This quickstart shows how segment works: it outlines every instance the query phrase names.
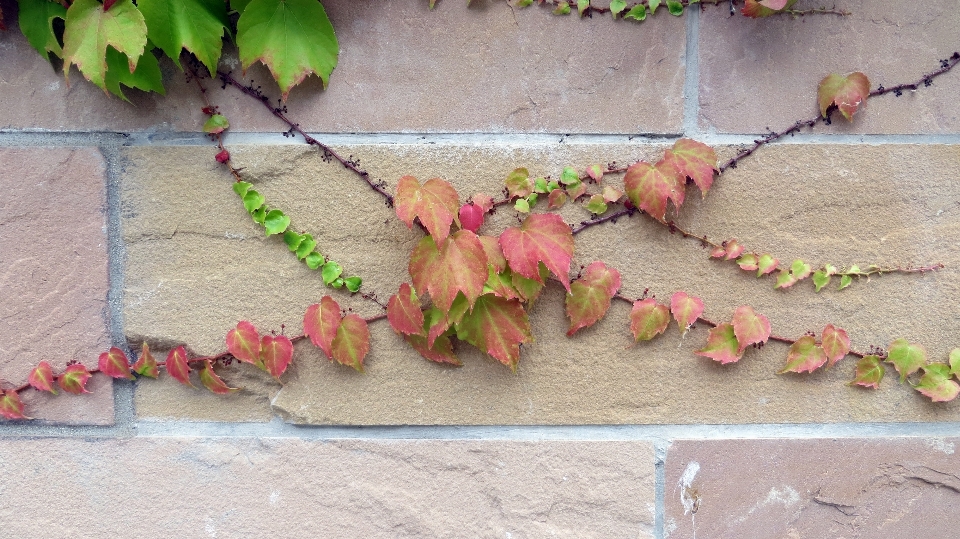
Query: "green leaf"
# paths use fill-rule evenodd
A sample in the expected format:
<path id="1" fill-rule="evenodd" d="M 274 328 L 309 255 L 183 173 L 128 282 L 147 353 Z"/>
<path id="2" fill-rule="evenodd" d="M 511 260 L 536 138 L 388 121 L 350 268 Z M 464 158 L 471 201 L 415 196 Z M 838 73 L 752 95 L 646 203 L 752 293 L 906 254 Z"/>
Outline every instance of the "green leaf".
<path id="1" fill-rule="evenodd" d="M 203 127 L 203 132 L 210 134 L 220 134 L 229 128 L 229 122 L 225 116 L 218 114 L 214 114 L 208 118 Z"/>
<path id="2" fill-rule="evenodd" d="M 248 213 L 252 213 L 263 206 L 265 202 L 265 197 L 255 190 L 249 189 L 243 196 L 243 204 Z"/>
<path id="3" fill-rule="evenodd" d="M 457 337 L 473 345 L 492 356 L 515 371 L 519 360 L 520 344 L 532 341 L 528 316 L 519 301 L 506 299 L 492 295 L 482 295 L 475 303 L 472 310 L 456 325 Z"/>
<path id="4" fill-rule="evenodd" d="M 307 266 L 310 270 L 315 270 L 324 264 L 325 260 L 324 256 L 317 252 L 312 252 L 302 259 Z"/>
<path id="5" fill-rule="evenodd" d="M 47 0 L 19 0 L 19 23 L 20 29 L 32 47 L 38 51 L 44 58 L 49 60 L 49 53 L 62 58 L 63 52 L 53 28 L 54 19 L 66 20 L 67 9 L 58 3 Z"/>
<path id="6" fill-rule="evenodd" d="M 792 344 L 788 352 L 787 362 L 785 366 L 779 373 L 781 374 L 789 372 L 800 373 L 807 372 L 811 373 L 825 364 L 828 359 L 822 347 L 816 344 L 816 340 L 813 336 L 805 335 Z"/>
<path id="7" fill-rule="evenodd" d="M 576 170 L 572 167 L 565 167 L 561 173 L 560 182 L 565 185 L 572 185 L 580 182 L 579 176 Z"/>
<path id="8" fill-rule="evenodd" d="M 358 276 L 351 276 L 343 279 L 344 284 L 349 291 L 353 293 L 358 292 L 362 285 L 362 279 Z"/>
<path id="9" fill-rule="evenodd" d="M 633 7 L 624 15 L 624 19 L 632 19 L 637 21 L 641 21 L 645 20 L 647 11 L 645 6 L 641 4 L 638 4 Z"/>
<path id="10" fill-rule="evenodd" d="M 310 255 L 313 251 L 317 243 L 309 233 L 302 236 L 302 240 L 296 250 L 297 257 L 302 260 Z M 316 269 L 315 267 L 310 269 Z"/>
<path id="11" fill-rule="evenodd" d="M 517 7 L 520 8 L 524 8 L 530 6 L 533 2 L 533 0 L 518 0 L 517 3 Z"/>
<path id="12" fill-rule="evenodd" d="M 252 0 L 245 8 L 237 23 L 237 43 L 243 70 L 248 69 L 255 61 L 260 61 L 268 67 L 281 88 L 282 98 L 286 99 L 292 87 L 298 84 L 311 74 L 317 74 L 322 80 L 324 88 L 328 83 L 330 74 L 336 66 L 339 47 L 333 28 L 321 4 L 316 0 Z"/>
<path id="13" fill-rule="evenodd" d="M 284 234 L 284 241 L 288 248 L 292 252 L 296 252 L 298 248 L 303 241 L 308 235 L 303 235 L 299 234 L 292 230 L 287 230 Z"/>
<path id="14" fill-rule="evenodd" d="M 336 289 L 339 289 L 343 287 L 345 283 L 343 278 L 337 278 L 329 285 Z"/>
<path id="15" fill-rule="evenodd" d="M 949 363 L 951 370 L 951 374 L 960 378 L 960 348 L 955 348 L 950 352 L 949 357 Z"/>
<path id="16" fill-rule="evenodd" d="M 681 2 L 674 0 L 667 0 L 666 4 L 670 13 L 675 16 L 681 16 L 683 12 L 683 6 Z"/>
<path id="17" fill-rule="evenodd" d="M 262 205 L 252 212 L 251 216 L 254 222 L 263 225 L 265 221 L 268 208 L 266 205 Z"/>
<path id="18" fill-rule="evenodd" d="M 627 4 L 626 0 L 611 0 L 609 7 L 614 19 L 625 9 Z"/>
<path id="19" fill-rule="evenodd" d="M 590 5 L 590 0 L 577 0 L 577 4 L 578 14 L 582 17 L 584 12 Z"/>
<path id="20" fill-rule="evenodd" d="M 609 309 L 612 298 L 620 288 L 621 284 L 620 273 L 615 269 L 607 266 L 601 262 L 597 261 L 590 264 L 584 271 L 582 277 L 571 283 L 571 290 L 565 299 L 566 313 L 571 322 L 567 335 L 570 336 L 580 329 L 591 326 L 602 318 Z"/>
<path id="21" fill-rule="evenodd" d="M 212 364 L 210 360 L 206 360 L 203 368 L 199 372 L 199 378 L 204 387 L 216 394 L 223 395 L 239 391 L 240 388 L 234 388 L 230 387 L 214 372 Z"/>
<path id="22" fill-rule="evenodd" d="M 592 195 L 585 207 L 587 210 L 596 215 L 600 215 L 606 212 L 608 208 L 606 204 L 602 195 L 596 194 Z"/>
<path id="23" fill-rule="evenodd" d="M 323 265 L 321 272 L 322 279 L 326 285 L 329 285 L 339 277 L 340 277 L 343 271 L 342 267 L 337 262 L 329 261 Z"/>
<path id="24" fill-rule="evenodd" d="M 840 284 L 837 290 L 841 290 L 851 285 L 852 283 L 852 277 L 849 275 L 842 275 L 840 280 Z"/>
<path id="25" fill-rule="evenodd" d="M 234 11 L 238 13 L 242 13 L 245 9 L 247 5 L 252 1 L 250 0 L 229 0 L 230 7 L 231 11 Z"/>
<path id="26" fill-rule="evenodd" d="M 885 374 L 885 370 L 879 357 L 875 355 L 867 355 L 857 362 L 854 380 L 849 383 L 849 385 L 857 385 L 877 389 L 879 388 L 879 384 Z"/>
<path id="27" fill-rule="evenodd" d="M 521 198 L 516 201 L 514 207 L 515 210 L 521 213 L 530 213 L 530 205 L 526 199 Z"/>
<path id="28" fill-rule="evenodd" d="M 738 350 L 738 341 L 732 324 L 725 323 L 717 326 L 709 331 L 707 343 L 703 349 L 695 351 L 694 354 L 710 358 L 722 364 L 727 364 L 739 361 L 742 355 Z"/>
<path id="29" fill-rule="evenodd" d="M 221 51 L 223 33 L 228 25 L 226 6 L 224 0 L 138 0 L 137 6 L 142 13 L 147 26 L 149 39 L 180 67 L 179 57 L 182 49 L 186 49 L 194 54 L 208 69 L 211 74 L 215 74 Z"/>
<path id="30" fill-rule="evenodd" d="M 649 0 L 648 3 L 651 15 L 655 13 L 656 9 L 661 5 L 661 0 Z"/>
<path id="31" fill-rule="evenodd" d="M 768 254 L 764 254 L 759 257 L 757 264 L 758 268 L 757 275 L 758 278 L 763 275 L 768 274 L 775 270 L 779 263 L 779 261 Z"/>
<path id="32" fill-rule="evenodd" d="M 537 193 L 549 193 L 550 189 L 545 179 L 537 177 L 534 181 L 534 191 Z"/>
<path id="33" fill-rule="evenodd" d="M 246 196 L 253 184 L 243 181 L 239 181 L 233 183 L 233 190 L 242 198 Z"/>
<path id="34" fill-rule="evenodd" d="M 264 225 L 267 236 L 284 232 L 289 226 L 290 222 L 290 218 L 284 214 L 280 209 L 272 209 L 266 215 L 264 221 Z"/>
<path id="35" fill-rule="evenodd" d="M 553 12 L 554 15 L 566 15 L 570 14 L 571 10 L 569 3 L 565 1 L 558 3 L 556 8 Z"/>
<path id="36" fill-rule="evenodd" d="M 670 310 L 665 306 L 660 304 L 653 298 L 635 301 L 630 316 L 631 323 L 630 328 L 636 341 L 647 341 L 664 332 L 669 324 L 670 318 Z"/>
<path id="37" fill-rule="evenodd" d="M 912 345 L 905 339 L 901 338 L 892 342 L 888 351 L 887 361 L 893 363 L 896 369 L 900 374 L 900 382 L 903 383 L 907 376 L 917 371 L 926 364 L 927 358 L 925 349 L 919 345 Z"/>
<path id="38" fill-rule="evenodd" d="M 103 5 L 96 0 L 75 0 L 67 11 L 65 25 L 63 54 L 65 75 L 69 81 L 69 66 L 76 65 L 85 78 L 101 88 L 106 89 L 105 83 L 107 67 L 107 50 L 109 46 L 126 55 L 129 63 L 129 71 L 135 71 L 137 62 L 142 55 L 147 41 L 147 30 L 142 14 L 130 0 L 118 0 L 108 11 L 104 12 Z"/>
<path id="39" fill-rule="evenodd" d="M 813 275 L 812 279 L 815 286 L 815 291 L 818 292 L 824 287 L 830 283 L 831 277 L 826 271 L 822 270 L 817 270 Z"/>
<path id="40" fill-rule="evenodd" d="M 108 68 L 105 77 L 105 88 L 112 93 L 128 102 L 120 87 L 121 83 L 128 88 L 135 88 L 147 92 L 152 91 L 164 95 L 165 91 L 162 85 L 162 75 L 156 57 L 149 51 L 145 51 L 137 63 L 136 69 L 131 73 L 129 69 L 129 61 L 126 55 L 110 47 L 106 54 Z"/>

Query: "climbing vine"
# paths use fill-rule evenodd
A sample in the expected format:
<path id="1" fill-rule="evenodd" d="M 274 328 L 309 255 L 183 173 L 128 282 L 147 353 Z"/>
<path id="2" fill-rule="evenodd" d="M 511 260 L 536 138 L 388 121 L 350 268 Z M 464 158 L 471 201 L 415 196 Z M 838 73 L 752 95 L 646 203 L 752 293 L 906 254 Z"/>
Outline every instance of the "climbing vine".
<path id="1" fill-rule="evenodd" d="M 282 106 L 275 106 L 260 89 L 240 83 L 232 74 L 215 70 L 221 50 L 183 28 L 207 27 L 219 39 L 228 28 L 225 3 L 214 0 L 176 0 L 163 7 L 145 0 L 67 1 L 21 0 L 21 27 L 36 50 L 63 59 L 66 76 L 73 64 L 93 83 L 122 97 L 118 84 L 163 92 L 143 51 L 150 42 L 178 63 L 182 48 L 194 55 L 184 65 L 204 99 L 205 130 L 219 147 L 214 159 L 228 170 L 242 205 L 267 236 L 278 235 L 293 254 L 332 288 L 343 288 L 379 305 L 384 313 L 367 319 L 345 310 L 329 295 L 306 309 L 301 335 L 261 334 L 250 322 L 241 321 L 225 335 L 226 352 L 192 359 L 183 345 L 170 350 L 164 362 L 157 361 L 145 341 L 133 363 L 118 346 L 101 354 L 95 369 L 74 361 L 57 374 L 46 360 L 33 369 L 24 385 L 2 390 L 0 414 L 9 419 L 27 419 L 19 393 L 31 389 L 82 394 L 92 373 L 100 372 L 115 378 L 158 377 L 161 366 L 177 381 L 192 387 L 191 373 L 196 371 L 201 385 L 218 395 L 234 392 L 215 372 L 216 364 L 249 363 L 280 380 L 293 359 L 294 343 L 307 339 L 331 360 L 362 372 L 371 345 L 368 324 L 384 320 L 426 360 L 458 366 L 457 342 L 471 344 L 516 372 L 521 358 L 521 345 L 534 339 L 527 312 L 550 280 L 564 287 L 569 337 L 603 319 L 614 300 L 630 303 L 629 330 L 637 342 L 652 340 L 666 331 L 672 319 L 684 335 L 697 323 L 710 328 L 703 346 L 694 353 L 724 365 L 740 361 L 748 351 L 772 340 L 790 345 L 781 373 L 808 373 L 832 367 L 848 355 L 858 358 L 851 385 L 877 388 L 890 364 L 905 382 L 936 403 L 960 396 L 960 347 L 951 352 L 947 361 L 930 363 L 922 346 L 897 338 L 885 350 L 853 351 L 847 331 L 829 323 L 821 331 L 794 338 L 774 335 L 769 319 L 747 304 L 736 308 L 727 322 L 705 319 L 702 299 L 677 290 L 666 305 L 651 297 L 622 296 L 620 271 L 599 260 L 591 262 L 570 278 L 576 235 L 587 228 L 640 215 L 709 249 L 709 258 L 732 262 L 744 270 L 775 279 L 774 288 L 786 289 L 809 278 L 818 293 L 837 276 L 841 291 L 858 279 L 892 272 L 923 273 L 943 268 L 936 263 L 919 267 L 845 266 L 826 264 L 816 269 L 801 259 L 782 265 L 773 254 L 753 252 L 734 238 L 718 242 L 679 227 L 670 217 L 681 212 L 691 182 L 704 198 L 724 173 L 764 145 L 830 118 L 836 112 L 849 121 L 869 98 L 926 86 L 960 62 L 957 52 L 917 82 L 872 90 L 866 74 L 829 75 L 820 82 L 817 99 L 820 115 L 764 137 L 721 165 L 713 148 L 686 137 L 675 142 L 656 163 L 640 161 L 625 167 L 595 164 L 582 171 L 567 166 L 555 177 L 534 177 L 523 167 L 506 175 L 500 200 L 481 192 L 464 199 L 448 181 L 402 176 L 392 190 L 385 181 L 373 179 L 352 156 L 346 158 L 301 130 Z M 322 153 L 323 160 L 338 162 L 367 184 L 408 228 L 416 226 L 425 233 L 409 255 L 409 278 L 383 305 L 374 294 L 361 293 L 362 279 L 344 276 L 342 266 L 322 255 L 312 233 L 296 230 L 282 210 L 272 207 L 234 165 L 222 138 L 230 123 L 208 100 L 204 71 L 256 100 Z M 231 2 L 243 67 L 262 60 L 271 69 L 285 100 L 292 87 L 314 72 L 326 81 L 336 62 L 336 38 L 316 0 L 248 0 Z M 318 60 L 291 47 L 277 57 L 278 37 L 298 33 L 266 12 L 268 8 L 326 23 L 319 30 L 327 54 Z M 609 12 L 615 18 L 642 20 L 662 5 L 677 16 L 696 1 L 611 2 L 606 8 L 580 0 L 574 6 L 582 17 Z M 742 12 L 749 17 L 807 13 L 790 10 L 796 0 L 747 0 Z M 503 206 L 516 210 L 520 222 L 493 235 L 482 233 L 487 216 Z M 591 217 L 572 226 L 553 212 L 569 203 L 580 203 Z M 560 16 L 571 12 L 571 3 L 541 0 Z M 182 14 L 196 11 L 200 25 L 187 25 Z M 63 31 L 56 32 L 53 20 L 64 19 Z M 533 0 L 519 0 L 515 7 L 529 7 Z M 91 47 L 88 36 L 102 37 Z"/>

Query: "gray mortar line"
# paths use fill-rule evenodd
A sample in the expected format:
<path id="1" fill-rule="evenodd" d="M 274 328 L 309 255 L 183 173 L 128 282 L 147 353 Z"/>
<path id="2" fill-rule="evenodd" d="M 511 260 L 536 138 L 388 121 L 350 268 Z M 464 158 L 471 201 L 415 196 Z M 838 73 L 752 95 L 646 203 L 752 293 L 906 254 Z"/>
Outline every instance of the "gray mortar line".
<path id="1" fill-rule="evenodd" d="M 654 537 L 658 539 L 664 539 L 665 535 L 666 478 L 665 463 L 668 449 L 671 445 L 669 441 L 656 441 L 654 444 L 655 460 L 655 492 Z"/>
<path id="2" fill-rule="evenodd" d="M 699 43 L 699 20 L 700 10 L 698 5 L 695 9 L 687 9 L 686 16 L 685 73 L 683 92 L 684 107 L 683 112 L 683 132 L 686 137 L 698 138 L 702 136 L 699 126 Z"/>

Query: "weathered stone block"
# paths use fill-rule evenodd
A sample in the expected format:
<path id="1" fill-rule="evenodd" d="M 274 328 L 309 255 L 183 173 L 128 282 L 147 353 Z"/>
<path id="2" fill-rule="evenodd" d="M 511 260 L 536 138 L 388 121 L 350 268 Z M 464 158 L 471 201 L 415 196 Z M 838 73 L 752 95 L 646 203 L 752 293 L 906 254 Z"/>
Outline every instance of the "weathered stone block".
<path id="1" fill-rule="evenodd" d="M 647 442 L 349 440 L 154 438 L 122 440 L 41 439 L 0 441 L 0 470 L 9 499 L 0 508 L 5 534 L 11 537 L 61 537 L 75 535 L 77 530 L 95 530 L 96 535 L 153 538 L 214 536 L 219 537 L 504 537 L 653 538 L 654 476 L 652 446 Z"/>
<path id="2" fill-rule="evenodd" d="M 960 299 L 960 227 L 953 218 L 960 195 L 960 152 L 956 146 L 770 145 L 718 179 L 704 201 L 692 191 L 677 224 L 718 241 L 735 237 L 757 252 L 773 254 L 786 264 L 799 257 L 813 264 L 902 266 L 945 263 L 946 269 L 922 275 L 886 274 L 837 292 L 837 281 L 817 295 L 808 280 L 788 290 L 773 290 L 773 281 L 708 258 L 707 251 L 642 215 L 589 229 L 576 237 L 575 268 L 602 259 L 623 273 L 623 295 L 635 298 L 647 291 L 665 303 L 676 289 L 705 298 L 708 318 L 725 322 L 739 305 L 749 304 L 768 317 L 776 334 L 795 338 L 833 323 L 848 330 L 856 350 L 886 345 L 900 336 L 926 347 L 932 360 L 943 361 L 957 344 L 960 322 L 954 308 Z M 466 365 L 458 370 L 426 362 L 401 341 L 384 322 L 374 323 L 366 376 L 332 364 L 305 342 L 297 345 L 297 359 L 278 395 L 276 385 L 249 387 L 248 397 L 271 400 L 275 411 L 292 422 L 348 424 L 500 424 L 743 423 L 958 420 L 957 403 L 933 404 L 888 377 L 878 392 L 846 387 L 856 359 L 849 357 L 832 370 L 807 376 L 775 374 L 784 364 L 788 347 L 775 343 L 747 351 L 741 363 L 723 367 L 691 353 L 705 345 L 706 329 L 697 327 L 682 340 L 675 326 L 654 342 L 631 345 L 627 304 L 617 302 L 604 320 L 568 339 L 562 289 L 552 283 L 530 313 L 536 342 L 524 346 L 517 374 L 465 344 L 458 352 Z M 299 334 L 305 308 L 330 293 L 342 306 L 367 317 L 383 313 L 376 303 L 324 288 L 318 275 L 296 261 L 279 238 L 264 238 L 231 190 L 231 177 L 215 163 L 211 147 L 128 148 L 123 191 L 123 234 L 128 247 L 124 320 L 130 341 L 148 340 L 158 348 L 187 342 L 196 353 L 211 354 L 224 350 L 224 334 L 240 320 L 251 320 L 259 329 Z M 236 164 L 272 206 L 284 209 L 295 229 L 313 233 L 322 252 L 364 278 L 364 290 L 385 302 L 408 277 L 408 254 L 421 236 L 400 223 L 381 198 L 357 178 L 305 146 L 239 147 L 231 147 Z M 663 148 L 655 145 L 399 145 L 338 147 L 392 187 L 403 174 L 450 179 L 464 198 L 479 191 L 499 195 L 504 177 L 516 166 L 527 166 L 533 175 L 558 175 L 563 166 L 657 158 Z M 191 417 L 191 404 L 161 403 L 141 391 L 137 401 L 142 416 Z M 492 235 L 518 222 L 514 211 L 502 207 L 481 231 Z M 585 210 L 570 204 L 560 212 L 571 224 L 590 217 Z"/>
<path id="3" fill-rule="evenodd" d="M 866 539 L 915 536 L 944 539 L 957 536 L 952 512 L 958 501 L 960 464 L 954 453 L 957 440 L 937 438 L 851 439 L 678 441 L 667 452 L 665 502 L 665 537 L 856 537 Z"/>
<path id="4" fill-rule="evenodd" d="M 0 154 L 0 186 L 4 194 L 0 201 L 0 360 L 0 372 L 5 388 L 26 383 L 29 373 L 41 361 L 46 360 L 58 371 L 62 371 L 68 361 L 77 360 L 90 367 L 96 367 L 98 355 L 109 348 L 107 293 L 109 284 L 105 206 L 104 161 L 97 149 L 2 148 Z M 113 423 L 112 382 L 99 374 L 89 382 L 92 394 L 51 396 L 31 390 L 23 394 L 27 415 L 55 422 L 106 424 Z"/>

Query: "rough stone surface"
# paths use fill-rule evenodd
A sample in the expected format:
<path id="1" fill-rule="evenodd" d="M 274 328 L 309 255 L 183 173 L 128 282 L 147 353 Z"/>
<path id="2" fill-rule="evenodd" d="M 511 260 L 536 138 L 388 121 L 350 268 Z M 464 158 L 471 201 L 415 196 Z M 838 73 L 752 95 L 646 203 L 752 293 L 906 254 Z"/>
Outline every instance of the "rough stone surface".
<path id="1" fill-rule="evenodd" d="M 702 537 L 853 537 L 867 539 L 914 536 L 935 539 L 956 537 L 956 526 L 952 515 L 960 497 L 960 463 L 955 454 L 956 439 L 893 439 L 735 440 L 674 442 L 666 456 L 665 537 L 677 538 Z"/>
<path id="2" fill-rule="evenodd" d="M 683 115 L 682 91 L 684 81 L 685 21 L 662 12 L 641 27 L 600 16 L 589 20 L 552 16 L 547 9 L 514 9 L 502 2 L 443 2 L 430 12 L 426 2 L 357 2 L 350 0 L 327 0 L 324 4 L 336 30 L 341 50 L 338 66 L 326 91 L 316 76 L 292 91 L 288 109 L 305 130 L 329 132 L 433 132 L 678 133 Z M 7 104 L 0 113 L 0 129 L 199 131 L 205 119 L 200 110 L 203 105 L 194 82 L 187 82 L 171 62 L 162 61 L 167 97 L 127 91 L 133 106 L 107 96 L 73 69 L 70 87 L 29 45 L 13 24 L 10 31 L 0 33 L 0 101 Z M 218 82 L 206 81 L 212 100 L 230 120 L 233 131 L 286 131 L 266 109 L 233 88 L 221 93 Z M 257 64 L 244 75 L 274 98 L 280 93 L 264 67 Z M 242 76 L 235 52 L 227 52 L 221 65 Z"/>
<path id="3" fill-rule="evenodd" d="M 774 17 L 752 20 L 738 15 L 731 17 L 725 3 L 722 8 L 707 7 L 701 14 L 699 34 L 700 128 L 709 132 L 732 133 L 759 133 L 786 128 L 796 121 L 815 117 L 818 113 L 816 98 L 818 82 L 830 73 L 864 72 L 870 79 L 872 88 L 915 82 L 958 49 L 956 30 L 960 23 L 960 15 L 953 0 L 935 0 L 918 4 L 880 0 L 852 0 L 836 4 L 836 8 L 850 11 L 850 16 L 814 15 L 796 18 Z M 877 133 L 960 133 L 960 112 L 955 104 L 960 98 L 960 85 L 956 84 L 956 73 L 949 73 L 929 87 L 897 97 L 891 95 L 869 100 L 852 125 L 839 117 L 832 127 L 817 129 L 828 132 Z M 796 8 L 821 8 L 822 1 L 801 0 Z"/>
<path id="4" fill-rule="evenodd" d="M 10 537 L 69 537 L 81 530 L 95 530 L 100 537 L 329 537 L 333 538 L 482 537 L 652 538 L 654 481 L 652 446 L 647 442 L 355 441 L 311 441 L 292 439 L 137 438 L 125 440 L 8 439 L 0 441 L 0 467 L 8 500 L 0 508 L 5 534 Z"/>
<path id="5" fill-rule="evenodd" d="M 775 334 L 796 337 L 832 322 L 849 331 L 855 350 L 887 345 L 899 336 L 926 347 L 932 361 L 945 361 L 960 331 L 954 307 L 960 300 L 960 225 L 956 223 L 960 150 L 957 146 L 878 145 L 784 145 L 768 147 L 719 179 L 704 201 L 691 192 L 678 224 L 717 240 L 736 237 L 752 249 L 789 261 L 801 257 L 812 264 L 905 266 L 942 262 L 947 268 L 923 275 L 890 274 L 815 294 L 809 280 L 786 291 L 773 290 L 773 282 L 707 258 L 707 252 L 640 215 L 578 234 L 575 265 L 602 259 L 622 272 L 624 296 L 639 297 L 647 289 L 663 302 L 678 289 L 704 298 L 710 320 L 729 320 L 735 308 L 748 303 L 770 319 Z M 249 398 L 271 399 L 276 412 L 292 422 L 351 424 L 444 424 L 755 423 L 875 421 L 958 421 L 958 404 L 931 404 L 890 376 L 877 392 L 846 387 L 855 359 L 849 357 L 832 370 L 811 375 L 778 375 L 788 348 L 778 343 L 747 351 L 741 363 L 724 367 L 692 354 L 706 342 L 702 327 L 681 340 L 675 326 L 656 341 L 631 346 L 627 304 L 616 303 L 604 321 L 567 339 L 561 287 L 550 285 L 530 313 L 536 342 L 523 347 L 518 375 L 465 344 L 459 349 L 464 368 L 447 368 L 422 360 L 382 322 L 371 324 L 372 344 L 366 376 L 328 362 L 306 342 L 297 346 L 297 359 L 277 396 L 275 385 L 248 388 Z M 381 313 L 374 303 L 324 288 L 318 276 L 297 262 L 278 238 L 265 239 L 231 192 L 229 175 L 215 164 L 210 148 L 174 147 L 127 149 L 123 189 L 123 233 L 128 246 L 125 299 L 125 326 L 130 341 L 148 340 L 158 349 L 186 342 L 203 355 L 224 350 L 224 334 L 242 318 L 262 329 L 298 334 L 305 308 L 326 293 L 364 317 Z M 379 196 L 337 165 L 324 163 L 316 152 L 302 146 L 232 147 L 235 162 L 272 205 L 292 217 L 293 228 L 314 233 L 322 252 L 365 279 L 364 290 L 385 301 L 407 279 L 408 254 L 421 235 L 398 222 Z M 656 158 L 659 145 L 561 145 L 511 146 L 400 145 L 339 147 L 392 186 L 402 174 L 449 178 L 464 195 L 476 192 L 499 193 L 502 180 L 515 166 L 527 166 L 533 175 L 558 174 L 562 166 Z M 157 402 L 148 415 L 190 417 L 192 404 Z M 516 221 L 514 212 L 502 208 L 481 232 L 494 234 Z M 569 204 L 562 213 L 569 223 L 586 219 L 587 212 Z"/>
<path id="6" fill-rule="evenodd" d="M 0 187 L 4 193 L 0 203 L 0 372 L 5 388 L 25 384 L 30 371 L 41 361 L 48 360 L 56 371 L 62 371 L 68 361 L 77 360 L 90 367 L 96 366 L 98 354 L 109 348 L 107 297 L 108 287 L 104 163 L 97 149 L 3 148 L 0 152 Z M 93 394 L 78 396 L 69 395 L 51 398 L 32 389 L 23 394 L 27 416 L 58 422 L 104 424 L 113 422 L 113 396 L 109 379 L 96 375 L 89 384 Z"/>

